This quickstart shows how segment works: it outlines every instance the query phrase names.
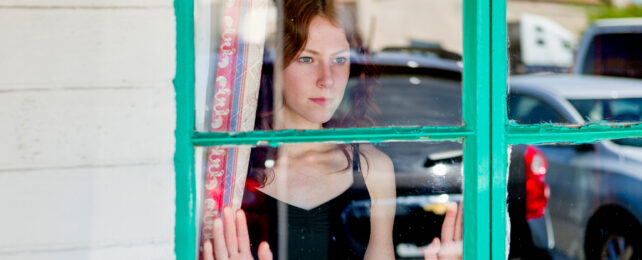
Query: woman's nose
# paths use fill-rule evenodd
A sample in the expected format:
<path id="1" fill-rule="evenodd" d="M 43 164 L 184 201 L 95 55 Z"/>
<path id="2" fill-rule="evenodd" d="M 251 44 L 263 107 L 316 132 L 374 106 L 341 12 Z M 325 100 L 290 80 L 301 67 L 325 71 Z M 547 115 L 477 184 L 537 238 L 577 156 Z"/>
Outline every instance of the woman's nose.
<path id="1" fill-rule="evenodd" d="M 334 83 L 333 75 L 332 71 L 331 64 L 327 63 L 328 62 L 324 62 L 320 64 L 318 79 L 318 83 L 319 87 L 324 87 L 322 88 L 331 87 Z"/>

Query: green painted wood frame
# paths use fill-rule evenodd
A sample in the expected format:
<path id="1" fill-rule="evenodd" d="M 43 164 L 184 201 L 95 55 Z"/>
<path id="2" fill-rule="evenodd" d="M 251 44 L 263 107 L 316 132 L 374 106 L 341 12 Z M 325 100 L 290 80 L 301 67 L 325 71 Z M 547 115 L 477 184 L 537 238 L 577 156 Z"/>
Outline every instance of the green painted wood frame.
<path id="1" fill-rule="evenodd" d="M 175 180 L 176 205 L 175 222 L 175 253 L 177 259 L 197 259 L 198 245 L 198 239 L 196 211 L 196 194 L 194 162 L 194 147 L 191 140 L 194 130 L 195 115 L 194 106 L 195 62 L 194 29 L 194 0 L 175 0 L 174 5 L 176 20 L 176 72 L 174 83 L 176 98 L 176 118 L 174 167 L 176 175 Z"/>
<path id="2" fill-rule="evenodd" d="M 464 232 L 464 259 L 507 259 L 506 194 L 508 159 L 508 145 L 524 143 L 562 142 L 592 142 L 603 139 L 642 137 L 642 124 L 604 124 L 579 127 L 550 125 L 522 126 L 508 123 L 506 105 L 507 81 L 506 0 L 464 0 L 463 20 L 464 40 L 463 112 L 465 125 L 461 127 L 419 127 L 317 130 L 313 131 L 258 131 L 242 133 L 194 133 L 194 90 L 195 69 L 194 28 L 194 0 L 174 0 L 177 31 L 177 50 L 175 86 L 177 107 L 176 148 L 174 159 L 176 183 L 175 251 L 177 259 L 197 259 L 198 248 L 194 154 L 194 146 L 254 144 L 266 144 L 277 145 L 283 143 L 337 141 L 341 142 L 360 141 L 377 142 L 388 140 L 464 140 L 464 213 L 466 217 Z"/>

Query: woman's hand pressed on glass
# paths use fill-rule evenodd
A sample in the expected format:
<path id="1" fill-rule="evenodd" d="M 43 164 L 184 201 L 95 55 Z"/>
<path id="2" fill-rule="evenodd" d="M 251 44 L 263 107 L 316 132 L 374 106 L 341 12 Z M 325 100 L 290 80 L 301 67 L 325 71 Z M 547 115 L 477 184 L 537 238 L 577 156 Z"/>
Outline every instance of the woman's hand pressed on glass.
<path id="1" fill-rule="evenodd" d="M 235 214 L 230 207 L 225 207 L 223 211 L 223 220 L 219 217 L 214 220 L 214 233 L 213 244 L 210 239 L 206 241 L 203 246 L 203 260 L 242 260 L 253 259 L 250 247 L 250 243 L 245 213 L 241 210 L 237 210 Z M 259 245 L 258 252 L 259 260 L 267 260 L 272 259 L 272 254 L 267 242 L 263 242 Z"/>
<path id="2" fill-rule="evenodd" d="M 434 238 L 432 242 L 424 249 L 424 254 L 425 260 L 458 260 L 462 259 L 463 251 L 462 231 L 463 227 L 463 219 L 462 215 L 463 211 L 462 203 L 459 204 L 459 208 L 455 203 L 451 203 L 448 207 L 444 221 L 442 225 L 441 240 L 438 238 Z"/>

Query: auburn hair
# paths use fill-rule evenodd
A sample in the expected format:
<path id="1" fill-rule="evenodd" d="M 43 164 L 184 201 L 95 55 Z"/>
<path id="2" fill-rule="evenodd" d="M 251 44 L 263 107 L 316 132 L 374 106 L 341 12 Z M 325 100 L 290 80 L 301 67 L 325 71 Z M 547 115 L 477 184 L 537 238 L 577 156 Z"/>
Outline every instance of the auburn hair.
<path id="1" fill-rule="evenodd" d="M 377 78 L 378 70 L 366 60 L 367 49 L 363 48 L 360 39 L 354 30 L 344 30 L 351 48 L 360 54 L 354 62 L 360 64 L 359 69 L 354 69 L 355 66 L 351 66 L 350 78 L 358 78 L 357 84 L 351 88 L 348 97 L 351 101 L 350 111 L 333 116 L 328 122 L 324 123 L 323 127 L 331 128 L 370 127 L 376 125 L 373 117 L 381 114 L 372 99 L 372 88 L 378 84 Z M 308 39 L 310 25 L 313 19 L 318 16 L 325 18 L 337 27 L 341 27 L 336 18 L 336 12 L 333 0 L 284 0 L 283 39 L 283 67 L 287 67 L 304 49 Z M 273 102 L 273 68 L 271 63 L 265 63 L 262 69 L 261 79 L 255 124 L 255 130 L 273 130 L 274 107 Z M 271 182 L 274 173 L 264 165 L 266 160 L 276 160 L 278 155 L 277 148 L 269 147 L 256 147 L 251 150 L 249 169 L 247 181 L 249 186 L 257 186 L 262 187 Z M 340 144 L 336 147 L 342 151 L 346 158 L 348 165 L 343 171 L 353 167 L 351 153 L 361 153 L 357 144 Z M 367 157 L 363 157 L 367 165 Z"/>

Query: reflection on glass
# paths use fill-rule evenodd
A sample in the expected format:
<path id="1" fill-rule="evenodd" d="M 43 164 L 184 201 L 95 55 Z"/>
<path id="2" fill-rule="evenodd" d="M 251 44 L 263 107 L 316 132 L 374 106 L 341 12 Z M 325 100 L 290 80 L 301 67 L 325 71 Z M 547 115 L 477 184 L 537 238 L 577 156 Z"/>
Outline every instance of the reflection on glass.
<path id="1" fill-rule="evenodd" d="M 508 101 L 508 110 L 509 118 L 520 124 L 558 123 L 582 124 L 596 122 L 637 122 L 642 121 L 642 82 L 630 79 L 590 76 L 556 75 L 532 75 L 528 76 L 516 76 L 511 78 Z"/>
<path id="2" fill-rule="evenodd" d="M 552 259 L 551 251 L 555 243 L 549 232 L 549 221 L 546 207 L 549 200 L 549 188 L 546 181 L 548 167 L 546 157 L 537 147 L 530 145 L 517 145 L 510 148 L 510 156 L 508 180 L 508 194 L 507 198 L 508 212 L 510 219 L 510 244 L 509 259 Z"/>
<path id="3" fill-rule="evenodd" d="M 450 202 L 462 202 L 462 144 L 457 142 L 391 142 L 375 144 L 336 144 L 322 143 L 288 144 L 275 147 L 213 147 L 208 149 L 237 155 L 249 151 L 249 159 L 245 162 L 247 175 L 241 187 L 237 182 L 243 179 L 240 171 L 227 171 L 220 175 L 221 181 L 211 182 L 210 174 L 218 168 L 234 167 L 200 161 L 203 181 L 203 238 L 208 239 L 215 237 L 213 220 L 219 217 L 220 205 L 236 205 L 245 211 L 251 244 L 250 251 L 257 255 L 262 241 L 267 241 L 274 256 L 289 259 L 361 259 L 373 254 L 390 258 L 404 259 L 423 258 L 428 244 L 436 245 L 434 239 L 442 236 L 442 222 L 449 213 L 453 224 L 460 224 L 450 232 L 459 232 L 456 238 L 461 256 L 461 216 L 457 216 L 458 209 Z M 236 160 L 228 160 L 227 164 L 239 166 Z M 242 196 L 235 191 L 238 187 L 243 191 Z"/>
<path id="4" fill-rule="evenodd" d="M 582 66 L 578 68 L 583 74 L 638 78 L 642 80 L 642 51 L 637 47 L 642 45 L 642 33 L 640 30 L 642 23 L 633 21 L 627 24 L 625 20 L 621 20 L 619 25 L 616 25 L 617 21 L 611 21 L 611 24 L 606 23 L 598 24 L 592 28 L 592 38 L 585 38 L 588 45 Z M 620 31 L 613 31 L 614 28 Z"/>
<path id="5" fill-rule="evenodd" d="M 567 1 L 563 0 L 545 3 L 538 1 L 508 1 L 507 6 L 507 14 L 511 76 L 510 89 L 513 100 L 509 100 L 509 113 L 516 122 L 522 124 L 553 123 L 583 124 L 597 122 L 641 122 L 640 104 L 637 99 L 642 97 L 642 51 L 639 47 L 642 43 L 642 21 L 638 18 L 620 17 L 625 13 L 637 7 L 627 6 L 624 2 L 602 3 L 595 1 Z"/>
<path id="6" fill-rule="evenodd" d="M 416 58 L 400 65 L 392 64 L 393 60 L 389 59 L 381 54 L 370 57 L 379 64 L 377 76 L 371 76 L 365 80 L 378 81 L 378 85 L 372 90 L 372 98 L 379 113 L 374 116 L 376 126 L 400 126 L 421 125 L 428 126 L 461 125 L 462 121 L 461 113 L 462 109 L 462 100 L 461 73 L 455 68 L 451 71 L 431 68 L 427 61 Z M 340 107 L 339 112 L 347 111 L 351 102 L 357 94 L 352 91 L 361 79 L 351 78 L 348 84 L 349 97 L 344 100 L 344 106 Z M 363 67 L 358 64 L 353 64 L 352 70 L 357 71 Z"/>
<path id="7" fill-rule="evenodd" d="M 587 144 L 556 144 L 532 146 L 515 146 L 512 151 L 533 150 L 531 153 L 541 157 L 538 161 L 528 159 L 527 151 L 523 171 L 518 167 L 510 167 L 510 175 L 522 176 L 524 181 L 512 183 L 509 187 L 509 198 L 523 198 L 508 209 L 524 216 L 523 226 L 512 226 L 513 233 L 529 235 L 521 244 L 524 249 L 539 253 L 546 257 L 557 256 L 566 259 L 640 259 L 640 236 L 642 229 L 642 178 L 639 173 L 642 163 L 642 140 L 638 138 L 627 138 Z"/>
<path id="8" fill-rule="evenodd" d="M 240 5 L 235 9 L 216 1 L 206 1 L 196 6 L 200 13 L 208 14 L 209 20 L 197 16 L 196 42 L 197 48 L 197 83 L 196 89 L 197 131 L 230 132 L 257 130 L 405 126 L 426 125 L 461 125 L 461 49 L 461 3 L 453 2 L 448 3 L 415 1 L 394 4 L 395 14 L 389 14 L 390 4 L 378 1 L 327 1 L 334 7 L 323 11 L 322 19 L 315 19 L 300 8 L 312 10 L 318 6 L 329 5 L 324 1 L 307 1 L 311 5 L 295 4 L 289 0 L 283 1 L 283 19 L 278 17 L 276 2 L 264 0 L 253 0 L 253 5 Z M 295 119 L 308 121 L 313 124 L 300 125 L 287 124 Z M 437 23 L 441 26 L 424 26 Z"/>
<path id="9" fill-rule="evenodd" d="M 642 98 L 622 98 L 620 99 L 591 99 L 587 100 L 583 99 L 578 99 L 570 100 L 571 104 L 576 108 L 582 117 L 589 121 L 627 122 L 636 121 L 640 121 L 642 118 Z"/>
<path id="10" fill-rule="evenodd" d="M 253 130 L 254 115 L 256 111 L 256 101 L 263 60 L 265 39 L 266 32 L 275 32 L 276 8 L 273 1 L 265 0 L 246 0 L 238 1 L 216 0 L 194 1 L 195 12 L 194 16 L 195 52 L 195 130 L 199 132 L 217 132 L 228 131 L 232 132 Z"/>

